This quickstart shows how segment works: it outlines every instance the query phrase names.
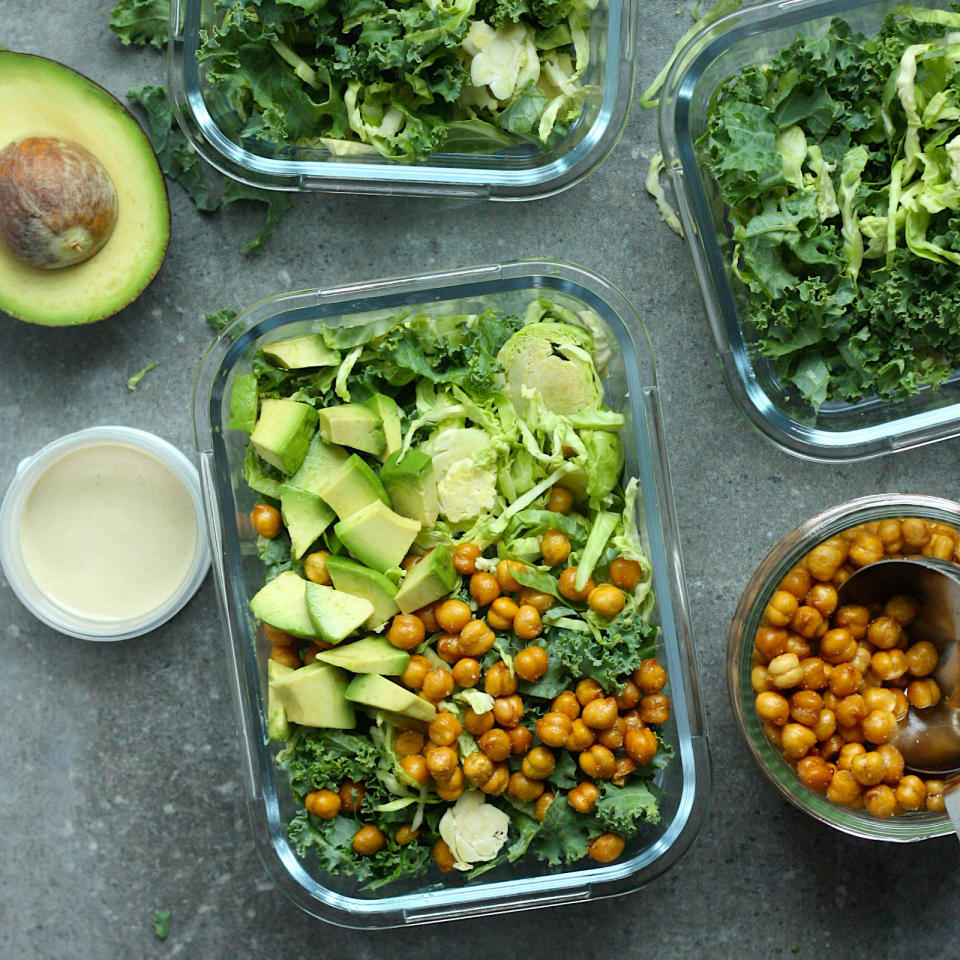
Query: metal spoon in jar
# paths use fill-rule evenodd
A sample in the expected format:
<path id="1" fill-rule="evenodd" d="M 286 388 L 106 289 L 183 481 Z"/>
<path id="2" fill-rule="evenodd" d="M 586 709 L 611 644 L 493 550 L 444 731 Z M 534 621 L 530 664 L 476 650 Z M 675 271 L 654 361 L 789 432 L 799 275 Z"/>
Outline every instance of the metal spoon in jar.
<path id="1" fill-rule="evenodd" d="M 912 558 L 879 561 L 863 567 L 851 576 L 838 590 L 838 605 L 884 603 L 893 595 L 904 594 L 915 598 L 920 608 L 908 628 L 911 644 L 926 639 L 938 651 L 938 663 L 931 675 L 940 688 L 942 696 L 938 704 L 921 710 L 911 706 L 892 742 L 904 757 L 905 766 L 919 773 L 938 778 L 960 773 L 960 566 L 934 558 Z M 960 837 L 960 776 L 952 776 L 945 790 L 946 807 L 956 831 Z"/>

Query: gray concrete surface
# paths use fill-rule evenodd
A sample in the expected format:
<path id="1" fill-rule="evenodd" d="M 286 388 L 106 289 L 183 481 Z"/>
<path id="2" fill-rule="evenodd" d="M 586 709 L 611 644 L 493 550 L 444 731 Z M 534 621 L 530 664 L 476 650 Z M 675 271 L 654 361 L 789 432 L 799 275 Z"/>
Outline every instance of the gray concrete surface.
<path id="1" fill-rule="evenodd" d="M 781 453 L 747 427 L 724 391 L 686 249 L 659 221 L 641 186 L 648 158 L 657 147 L 656 117 L 637 108 L 615 153 L 588 180 L 561 196 L 526 206 L 322 196 L 300 197 L 261 258 L 242 256 L 241 245 L 259 224 L 259 209 L 239 205 L 211 218 L 198 214 L 178 187 L 170 187 L 174 237 L 160 275 L 140 299 L 117 317 L 87 329 L 47 331 L 0 316 L 0 490 L 6 487 L 19 460 L 58 435 L 96 423 L 120 422 L 152 430 L 191 450 L 190 393 L 196 367 L 211 338 L 202 313 L 294 289 L 541 254 L 585 265 L 610 277 L 633 301 L 646 321 L 656 353 L 714 768 L 712 804 L 697 844 L 671 872 L 629 898 L 405 931 L 356 933 L 335 929 L 299 912 L 276 890 L 256 857 L 246 819 L 215 596 L 209 579 L 178 618 L 144 639 L 102 646 L 81 643 L 47 630 L 23 609 L 0 578 L 0 951 L 1 958 L 239 958 L 384 957 L 659 958 L 719 957 L 944 958 L 960 954 L 960 877 L 955 839 L 899 848 L 849 839 L 807 819 L 777 796 L 753 766 L 733 726 L 723 680 L 724 639 L 736 599 L 757 559 L 790 527 L 826 506 L 868 491 L 914 491 L 956 497 L 958 448 L 951 442 L 851 466 L 817 466 Z M 121 97 L 133 84 L 162 80 L 159 54 L 122 48 L 106 28 L 111 0 L 0 0 L 0 44 L 57 58 L 87 73 Z M 651 77 L 688 21 L 675 0 L 644 0 L 639 80 Z M 150 926 L 154 908 L 172 909 L 170 936 L 161 943 Z M 162 363 L 131 393 L 124 380 L 153 359 Z"/>

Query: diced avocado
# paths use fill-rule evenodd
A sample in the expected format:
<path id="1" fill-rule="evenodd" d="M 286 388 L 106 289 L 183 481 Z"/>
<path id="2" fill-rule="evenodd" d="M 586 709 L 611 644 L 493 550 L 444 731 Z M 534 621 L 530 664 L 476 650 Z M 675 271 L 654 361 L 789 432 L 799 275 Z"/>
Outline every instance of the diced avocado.
<path id="1" fill-rule="evenodd" d="M 340 446 L 326 443 L 318 433 L 312 437 L 302 464 L 290 481 L 292 485 L 320 497 L 320 487 L 327 482 L 329 476 L 342 466 L 350 456 L 349 452 Z"/>
<path id="2" fill-rule="evenodd" d="M 361 562 L 381 572 L 399 566 L 420 530 L 421 526 L 419 522 L 400 516 L 379 500 L 375 500 L 360 510 L 337 523 L 334 528 L 335 533 L 351 554 Z"/>
<path id="3" fill-rule="evenodd" d="M 308 334 L 264 345 L 260 351 L 276 365 L 286 369 L 302 369 L 306 368 L 337 365 L 340 361 L 339 351 L 329 349 L 324 342 L 321 334 Z"/>
<path id="4" fill-rule="evenodd" d="M 393 676 L 402 674 L 410 660 L 410 654 L 393 646 L 385 636 L 375 635 L 317 654 L 317 659 L 343 668 L 355 674 L 366 674 L 370 673 Z"/>
<path id="5" fill-rule="evenodd" d="M 271 659 L 268 663 L 267 722 L 267 734 L 269 740 L 286 740 L 290 735 L 290 728 L 282 702 L 274 689 L 273 684 L 282 677 L 294 672 L 292 668 Z"/>
<path id="6" fill-rule="evenodd" d="M 433 525 L 436 521 L 439 511 L 436 478 L 431 457 L 416 448 L 406 451 L 401 460 L 399 452 L 392 453 L 384 463 L 380 473 L 380 479 L 390 498 L 393 509 L 401 515 L 418 521 L 425 527 Z"/>
<path id="7" fill-rule="evenodd" d="M 334 513 L 324 501 L 310 492 L 295 487 L 291 481 L 281 486 L 281 510 L 283 521 L 291 538 L 291 549 L 294 556 L 299 559 L 334 519 Z"/>
<path id="8" fill-rule="evenodd" d="M 251 443 L 262 458 L 286 474 L 294 474 L 303 463 L 317 420 L 317 411 L 308 404 L 287 399 L 264 399 L 261 405 L 260 416 L 250 436 Z"/>
<path id="9" fill-rule="evenodd" d="M 445 545 L 439 545 L 432 550 L 410 569 L 401 584 L 396 597 L 396 602 L 403 613 L 410 613 L 448 595 L 454 588 L 458 579 L 450 549 Z"/>
<path id="10" fill-rule="evenodd" d="M 374 612 L 363 625 L 366 629 L 377 630 L 399 610 L 394 598 L 397 592 L 397 586 L 382 574 L 346 557 L 332 555 L 326 558 L 326 568 L 337 589 L 366 599 L 372 604 Z"/>
<path id="11" fill-rule="evenodd" d="M 282 705 L 288 721 L 308 726 L 347 729 L 355 727 L 355 717 L 353 705 L 344 695 L 350 683 L 349 674 L 330 664 L 315 662 L 295 670 L 274 682 L 273 687 Z"/>
<path id="12" fill-rule="evenodd" d="M 387 710 L 415 720 L 430 721 L 436 716 L 436 710 L 433 704 L 409 690 L 378 674 L 365 674 L 354 677 L 350 682 L 345 693 L 347 700 Z"/>
<path id="13" fill-rule="evenodd" d="M 351 454 L 344 464 L 328 476 L 325 482 L 319 484 L 318 494 L 336 513 L 342 519 L 355 513 L 377 499 L 389 507 L 390 500 L 382 484 L 371 467 L 358 454 Z"/>
<path id="14" fill-rule="evenodd" d="M 338 643 L 364 624 L 373 612 L 372 604 L 364 598 L 340 591 L 331 587 L 307 581 L 306 590 L 306 603 L 310 618 L 321 639 L 328 643 Z"/>
<path id="15" fill-rule="evenodd" d="M 258 400 L 257 375 L 252 373 L 237 375 L 232 388 L 229 412 L 228 428 L 250 432 L 254 429 L 257 420 Z"/>
<path id="16" fill-rule="evenodd" d="M 385 441 L 384 449 L 378 456 L 381 462 L 396 451 L 401 450 L 403 439 L 400 408 L 392 397 L 377 393 L 371 397 L 364 403 L 381 418 Z"/>
<path id="17" fill-rule="evenodd" d="M 318 639 L 320 635 L 309 615 L 306 600 L 306 586 L 308 582 L 292 571 L 284 571 L 272 580 L 266 583 L 250 601 L 251 612 L 261 621 L 283 631 L 304 639 Z"/>
<path id="18" fill-rule="evenodd" d="M 380 416 L 370 408 L 357 402 L 324 408 L 318 411 L 318 419 L 321 436 L 329 443 L 338 443 L 379 457 L 387 445 Z"/>

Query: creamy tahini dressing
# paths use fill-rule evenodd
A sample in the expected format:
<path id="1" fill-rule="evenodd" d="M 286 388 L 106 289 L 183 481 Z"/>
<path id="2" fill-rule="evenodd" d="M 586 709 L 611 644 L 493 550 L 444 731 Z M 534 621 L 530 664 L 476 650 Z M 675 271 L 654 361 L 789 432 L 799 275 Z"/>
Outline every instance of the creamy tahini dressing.
<path id="1" fill-rule="evenodd" d="M 39 588 L 54 601 L 81 614 L 101 619 L 126 619 L 149 612 L 171 597 L 187 575 L 194 560 L 198 533 L 195 510 L 184 483 L 161 460 L 133 446 L 116 443 L 102 443 L 73 451 L 56 460 L 38 479 L 25 502 L 20 528 L 21 549 L 27 569 Z"/>

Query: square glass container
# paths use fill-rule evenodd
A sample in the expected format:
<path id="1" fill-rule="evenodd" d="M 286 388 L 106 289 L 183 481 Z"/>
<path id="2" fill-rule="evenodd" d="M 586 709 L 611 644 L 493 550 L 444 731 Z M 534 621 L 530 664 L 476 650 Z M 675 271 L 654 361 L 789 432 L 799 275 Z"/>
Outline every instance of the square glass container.
<path id="1" fill-rule="evenodd" d="M 213 550 L 213 564 L 224 623 L 229 676 L 238 713 L 245 791 L 258 851 L 280 888 L 307 913 L 347 927 L 388 927 L 577 902 L 634 891 L 671 866 L 692 842 L 704 817 L 710 784 L 709 752 L 703 721 L 653 359 L 647 334 L 630 305 L 616 289 L 592 273 L 563 263 L 529 261 L 289 294 L 264 300 L 241 315 L 215 341 L 202 361 L 193 396 L 195 435 Z M 590 861 L 554 870 L 531 858 L 492 870 L 470 882 L 457 875 L 398 882 L 374 893 L 361 891 L 353 879 L 326 874 L 309 861 L 299 861 L 286 839 L 285 826 L 296 810 L 291 790 L 274 765 L 275 745 L 268 744 L 263 706 L 269 648 L 250 615 L 247 602 L 263 582 L 263 571 L 246 517 L 257 497 L 241 479 L 247 434 L 226 428 L 231 390 L 237 376 L 251 370 L 251 359 L 262 343 L 315 330 L 321 325 L 359 325 L 399 312 L 470 313 L 489 308 L 516 312 L 541 295 L 574 309 L 592 308 L 598 315 L 612 351 L 605 382 L 607 404 L 628 417 L 624 438 L 627 474 L 639 477 L 642 504 L 639 527 L 652 567 L 662 655 L 668 672 L 673 709 L 664 737 L 675 746 L 675 756 L 657 778 L 664 792 L 661 823 L 644 828 L 617 862 L 602 866 Z"/>
<path id="2" fill-rule="evenodd" d="M 666 81 L 660 105 L 660 137 L 663 154 L 728 389 L 748 421 L 781 449 L 805 458 L 824 461 L 848 461 L 862 459 L 960 435 L 960 376 L 955 374 L 937 390 L 927 389 L 905 400 L 892 402 L 869 398 L 853 404 L 837 401 L 822 405 L 817 416 L 795 391 L 779 380 L 771 364 L 754 350 L 755 334 L 740 320 L 743 287 L 731 270 L 730 228 L 719 187 L 705 164 L 698 142 L 705 130 L 707 111 L 720 84 L 746 67 L 768 61 L 800 35 L 824 36 L 834 16 L 847 20 L 853 28 L 871 37 L 878 32 L 886 15 L 898 6 L 896 0 L 779 0 L 746 6 L 704 28 L 677 58 Z M 920 6 L 947 9 L 946 0 L 920 0 Z"/>
<path id="3" fill-rule="evenodd" d="M 370 194 L 467 197 L 513 200 L 535 199 L 558 193 L 585 177 L 613 149 L 625 126 L 631 104 L 634 80 L 634 30 L 637 0 L 601 0 L 591 13 L 590 62 L 581 82 L 589 89 L 581 116 L 570 133 L 546 150 L 528 143 L 492 153 L 439 153 L 422 162 L 400 163 L 378 155 L 338 157 L 325 149 L 299 147 L 282 153 L 269 142 L 240 142 L 235 118 L 219 103 L 197 60 L 201 31 L 215 23 L 214 0 L 175 0 L 171 5 L 171 36 L 168 54 L 168 88 L 176 116 L 188 140 L 202 157 L 227 176 L 258 187 L 302 191 L 324 190 Z"/>

